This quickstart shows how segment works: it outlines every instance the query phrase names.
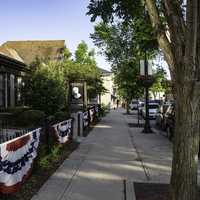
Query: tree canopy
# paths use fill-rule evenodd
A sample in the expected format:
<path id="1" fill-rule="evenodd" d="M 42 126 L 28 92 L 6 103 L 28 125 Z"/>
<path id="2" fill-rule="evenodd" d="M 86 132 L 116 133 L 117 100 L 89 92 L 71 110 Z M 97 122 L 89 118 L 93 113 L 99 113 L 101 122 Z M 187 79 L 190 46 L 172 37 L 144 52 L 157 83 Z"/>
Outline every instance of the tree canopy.
<path id="1" fill-rule="evenodd" d="M 30 74 L 25 80 L 25 86 L 23 91 L 25 98 L 25 103 L 35 109 L 41 110 L 48 114 L 52 114 L 63 109 L 67 110 L 67 105 L 68 85 L 69 81 L 80 80 L 84 80 L 87 82 L 87 86 L 88 98 L 93 98 L 97 95 L 101 93 L 105 92 L 105 88 L 103 87 L 103 83 L 101 77 L 101 71 L 97 68 L 93 50 L 89 51 L 86 43 L 82 41 L 78 46 L 75 55 L 75 60 L 71 59 L 72 54 L 68 49 L 64 49 L 64 59 L 58 62 L 50 61 L 41 61 L 37 59 L 30 67 Z"/>
<path id="2" fill-rule="evenodd" d="M 156 54 L 157 50 L 157 43 L 150 33 L 148 36 L 144 30 L 139 33 L 139 29 L 135 30 L 134 28 L 134 24 L 132 23 L 125 24 L 118 21 L 118 22 L 112 24 L 103 22 L 98 23 L 95 27 L 95 30 L 91 37 L 93 40 L 95 45 L 98 46 L 111 64 L 114 75 L 114 81 L 118 89 L 118 93 L 126 100 L 128 105 L 131 99 L 140 97 L 143 93 L 143 89 L 141 84 L 138 78 L 139 74 L 139 61 L 144 55 L 144 48 L 148 55 L 152 57 Z M 142 40 L 145 41 L 142 44 Z"/>

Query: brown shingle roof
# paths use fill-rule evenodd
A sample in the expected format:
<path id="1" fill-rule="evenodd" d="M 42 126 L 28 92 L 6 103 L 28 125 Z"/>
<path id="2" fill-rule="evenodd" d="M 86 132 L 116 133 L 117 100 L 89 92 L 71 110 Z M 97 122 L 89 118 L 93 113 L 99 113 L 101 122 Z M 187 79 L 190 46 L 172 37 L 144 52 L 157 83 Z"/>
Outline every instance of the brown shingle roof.
<path id="1" fill-rule="evenodd" d="M 33 62 L 36 58 L 47 60 L 47 59 L 52 60 L 56 60 L 60 59 L 61 54 L 65 46 L 65 41 L 63 40 L 42 40 L 40 41 L 9 41 L 3 44 L 0 48 L 0 53 L 1 53 L 10 57 L 18 60 L 23 62 L 28 65 Z"/>
<path id="2" fill-rule="evenodd" d="M 14 49 L 9 48 L 5 46 L 5 47 L 0 46 L 0 55 L 3 55 L 11 58 L 21 62 L 25 62 L 23 60 Z"/>

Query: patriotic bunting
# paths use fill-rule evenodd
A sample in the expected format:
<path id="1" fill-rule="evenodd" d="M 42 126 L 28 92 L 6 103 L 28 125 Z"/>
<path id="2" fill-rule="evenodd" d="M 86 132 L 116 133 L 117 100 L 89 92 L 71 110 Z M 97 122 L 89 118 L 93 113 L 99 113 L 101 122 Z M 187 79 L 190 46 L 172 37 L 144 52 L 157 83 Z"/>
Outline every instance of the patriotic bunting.
<path id="1" fill-rule="evenodd" d="M 83 124 L 84 128 L 88 126 L 89 124 L 89 115 L 88 111 L 87 111 L 83 113 Z"/>
<path id="2" fill-rule="evenodd" d="M 89 109 L 90 118 L 90 122 L 93 122 L 94 121 L 95 113 L 95 108 L 94 107 Z"/>
<path id="3" fill-rule="evenodd" d="M 61 143 L 62 144 L 68 142 L 66 141 L 70 141 L 69 140 L 72 135 L 72 119 L 71 119 L 64 121 L 57 124 L 53 126 L 55 130 L 55 132 L 57 136 L 59 143 Z"/>
<path id="4" fill-rule="evenodd" d="M 99 106 L 97 105 L 95 105 L 95 113 L 98 114 L 99 110 Z"/>
<path id="5" fill-rule="evenodd" d="M 29 176 L 34 159 L 37 155 L 37 149 L 39 144 L 40 132 L 41 129 L 37 129 L 33 131 L 28 133 L 23 136 L 17 138 L 4 143 L 0 144 L 0 192 L 3 193 L 12 193 L 16 192 L 27 178 Z"/>

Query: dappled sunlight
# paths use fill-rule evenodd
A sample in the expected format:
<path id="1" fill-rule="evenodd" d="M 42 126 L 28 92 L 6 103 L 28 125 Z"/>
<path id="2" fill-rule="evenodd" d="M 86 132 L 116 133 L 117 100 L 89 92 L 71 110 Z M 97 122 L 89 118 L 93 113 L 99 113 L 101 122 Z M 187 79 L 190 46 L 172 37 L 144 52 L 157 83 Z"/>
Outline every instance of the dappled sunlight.
<path id="1" fill-rule="evenodd" d="M 163 170 L 161 171 L 171 172 L 171 166 L 162 165 L 154 163 L 145 163 L 147 162 L 144 163 L 145 167 L 146 167 L 157 170 Z"/>
<path id="2" fill-rule="evenodd" d="M 103 128 L 108 129 L 112 128 L 112 126 L 106 125 L 98 124 L 93 127 L 98 128 Z"/>
<path id="3" fill-rule="evenodd" d="M 100 172 L 101 171 L 97 172 L 99 171 L 93 172 L 89 172 L 79 171 L 78 176 L 79 176 L 90 179 L 97 179 L 112 180 L 117 180 L 121 179 L 121 177 L 116 175 L 112 173 Z"/>
<path id="4" fill-rule="evenodd" d="M 68 179 L 72 176 L 70 175 L 74 173 L 73 170 L 68 170 L 67 174 L 66 172 L 58 172 L 51 177 L 54 178 L 60 178 L 64 179 L 67 178 Z"/>

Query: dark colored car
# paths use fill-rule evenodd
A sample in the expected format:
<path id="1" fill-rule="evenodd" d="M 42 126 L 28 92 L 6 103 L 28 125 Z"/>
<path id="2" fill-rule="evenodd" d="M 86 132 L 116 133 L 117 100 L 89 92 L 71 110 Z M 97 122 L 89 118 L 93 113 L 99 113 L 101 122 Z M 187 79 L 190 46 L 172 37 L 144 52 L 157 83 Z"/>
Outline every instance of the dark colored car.
<path id="1" fill-rule="evenodd" d="M 160 105 L 163 104 L 163 100 L 155 99 L 153 100 L 149 100 L 149 103 L 156 103 Z"/>
<path id="2" fill-rule="evenodd" d="M 171 105 L 169 104 L 162 104 L 159 108 L 158 112 L 156 116 L 156 125 L 163 130 L 164 128 L 165 130 L 164 123 L 164 115 L 169 107 Z"/>
<path id="3" fill-rule="evenodd" d="M 171 141 L 174 135 L 175 123 L 175 108 L 173 104 L 168 110 L 168 111 L 165 116 L 165 124 L 167 137 L 168 137 Z"/>

